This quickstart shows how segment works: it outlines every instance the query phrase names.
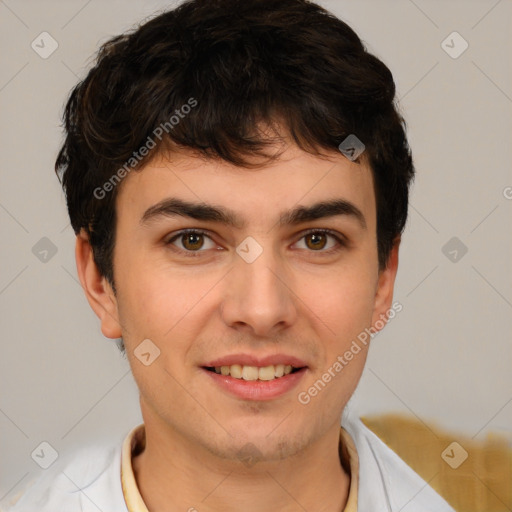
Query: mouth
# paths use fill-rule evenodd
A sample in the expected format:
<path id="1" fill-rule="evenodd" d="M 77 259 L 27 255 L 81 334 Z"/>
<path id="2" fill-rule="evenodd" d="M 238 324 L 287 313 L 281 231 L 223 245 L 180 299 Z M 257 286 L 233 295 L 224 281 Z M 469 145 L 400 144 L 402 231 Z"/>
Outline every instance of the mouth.
<path id="1" fill-rule="evenodd" d="M 211 362 L 201 368 L 215 388 L 220 390 L 235 398 L 247 401 L 268 401 L 287 396 L 294 390 L 305 377 L 308 370 L 308 366 L 302 366 L 302 361 L 297 360 L 292 361 L 279 357 L 283 362 L 274 361 L 274 364 L 268 364 L 272 361 L 256 361 L 252 360 L 244 361 L 249 364 L 239 364 L 245 362 L 232 357 L 222 361 Z M 286 362 L 295 364 L 283 364 Z"/>
<path id="2" fill-rule="evenodd" d="M 291 354 L 262 354 L 238 353 L 223 356 L 216 359 L 203 362 L 201 369 L 214 388 L 242 400 L 257 400 L 261 401 L 278 399 L 287 396 L 305 379 L 309 369 L 305 360 Z"/>
<path id="3" fill-rule="evenodd" d="M 207 366 L 203 368 L 211 372 L 224 376 L 228 376 L 237 379 L 248 381 L 271 381 L 279 379 L 302 370 L 306 367 L 297 367 L 290 365 L 281 364 L 262 366 L 255 366 L 236 364 L 231 365 L 215 366 Z"/>

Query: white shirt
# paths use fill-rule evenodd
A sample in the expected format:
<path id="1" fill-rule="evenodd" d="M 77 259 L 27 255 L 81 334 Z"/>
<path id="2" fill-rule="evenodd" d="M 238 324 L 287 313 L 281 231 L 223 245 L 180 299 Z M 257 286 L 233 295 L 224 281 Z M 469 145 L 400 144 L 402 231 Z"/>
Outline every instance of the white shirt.
<path id="1" fill-rule="evenodd" d="M 74 453 L 72 459 L 55 464 L 25 492 L 7 512 L 101 512 L 147 512 L 136 485 L 131 464 L 131 451 L 134 447 L 134 440 L 144 432 L 139 425 L 128 435 L 122 445 L 84 449 Z M 348 503 L 345 511 L 357 510 L 361 512 L 456 512 L 435 491 L 358 419 L 343 417 L 341 435 L 347 445 L 352 475 Z M 124 493 L 121 477 L 121 466 L 123 470 Z"/>

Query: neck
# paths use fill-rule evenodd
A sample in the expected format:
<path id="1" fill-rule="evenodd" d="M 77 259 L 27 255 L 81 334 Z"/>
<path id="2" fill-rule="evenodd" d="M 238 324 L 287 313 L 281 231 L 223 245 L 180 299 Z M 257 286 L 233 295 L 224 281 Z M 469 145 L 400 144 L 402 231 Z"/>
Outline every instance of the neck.
<path id="1" fill-rule="evenodd" d="M 146 425 L 146 446 L 143 452 L 132 458 L 132 464 L 139 491 L 150 512 L 165 510 L 169 512 L 188 511 L 209 512 L 220 511 L 224 512 L 274 510 L 285 512 L 312 510 L 320 512 L 342 512 L 348 497 L 350 476 L 343 466 L 348 467 L 348 463 L 341 464 L 338 450 L 340 441 L 340 425 L 335 425 L 320 439 L 298 454 L 279 461 L 259 461 L 253 464 L 249 461 L 244 464 L 238 460 L 222 459 L 172 430 L 163 431 Z"/>

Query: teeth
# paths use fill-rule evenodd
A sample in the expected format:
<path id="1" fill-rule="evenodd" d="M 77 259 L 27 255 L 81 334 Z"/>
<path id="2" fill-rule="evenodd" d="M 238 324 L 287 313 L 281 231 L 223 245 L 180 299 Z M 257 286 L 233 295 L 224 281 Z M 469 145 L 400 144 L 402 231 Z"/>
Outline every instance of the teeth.
<path id="1" fill-rule="evenodd" d="M 241 379 L 242 377 L 242 366 L 238 365 L 232 365 L 229 367 L 227 367 L 229 371 L 229 374 L 234 378 Z"/>
<path id="2" fill-rule="evenodd" d="M 268 366 L 259 368 L 258 375 L 259 380 L 273 380 L 275 377 L 275 369 L 273 365 Z"/>
<path id="3" fill-rule="evenodd" d="M 261 367 L 241 365 L 235 364 L 236 365 L 215 367 L 215 373 L 225 376 L 229 375 L 234 378 L 250 381 L 259 380 L 267 381 L 287 375 L 291 373 L 294 368 L 290 365 L 286 365 L 280 364 Z"/>
<path id="4" fill-rule="evenodd" d="M 258 379 L 259 375 L 259 371 L 257 367 L 251 366 L 243 366 L 242 373 L 242 377 L 244 380 L 248 380 L 253 381 Z"/>
<path id="5" fill-rule="evenodd" d="M 282 364 L 277 364 L 279 365 L 275 365 L 274 372 L 275 377 L 282 377 L 284 374 L 284 365 Z"/>

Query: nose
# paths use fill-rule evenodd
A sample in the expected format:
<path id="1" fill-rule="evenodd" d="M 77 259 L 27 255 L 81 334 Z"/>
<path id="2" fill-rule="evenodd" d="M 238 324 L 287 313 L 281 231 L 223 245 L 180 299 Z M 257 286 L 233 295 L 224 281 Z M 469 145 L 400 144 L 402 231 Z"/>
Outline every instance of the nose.
<path id="1" fill-rule="evenodd" d="M 226 289 L 221 309 L 221 315 L 225 323 L 230 327 L 254 336 L 270 337 L 294 324 L 297 318 L 296 296 L 293 292 L 293 279 L 283 262 L 277 259 L 271 249 L 265 249 L 255 261 L 249 263 L 236 254 L 232 270 L 228 273 L 225 284 Z"/>

